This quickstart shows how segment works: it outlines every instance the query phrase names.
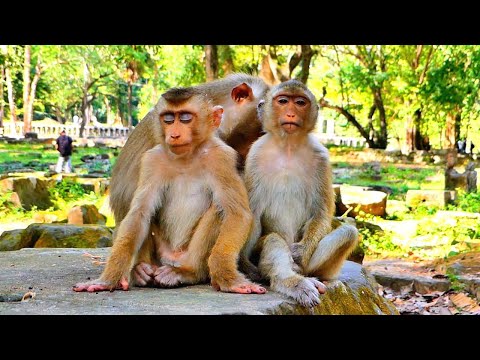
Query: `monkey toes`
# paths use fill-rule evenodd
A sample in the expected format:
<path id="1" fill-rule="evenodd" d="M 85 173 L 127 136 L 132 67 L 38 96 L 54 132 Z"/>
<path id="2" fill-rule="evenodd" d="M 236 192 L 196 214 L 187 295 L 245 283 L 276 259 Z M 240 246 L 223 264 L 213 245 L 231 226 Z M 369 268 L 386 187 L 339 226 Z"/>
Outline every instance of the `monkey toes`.
<path id="1" fill-rule="evenodd" d="M 309 307 L 313 307 L 319 304 L 320 300 L 320 294 L 325 293 L 326 289 L 325 285 L 319 281 L 315 278 L 311 277 L 301 277 L 296 285 L 292 287 L 287 290 L 287 294 L 294 298 L 297 302 L 303 306 Z"/>
<path id="2" fill-rule="evenodd" d="M 248 282 L 242 282 L 242 283 L 230 286 L 221 286 L 216 282 L 212 280 L 211 284 L 217 291 L 228 292 L 243 294 L 262 294 L 266 293 L 266 289 L 263 287 L 254 283 Z"/>
<path id="3" fill-rule="evenodd" d="M 112 291 L 116 289 L 121 289 L 125 291 L 129 290 L 129 285 L 126 278 L 122 278 L 116 286 L 112 288 L 108 282 L 102 281 L 100 279 L 94 280 L 84 283 L 78 283 L 73 287 L 73 291 L 80 292 L 91 292 L 108 291 Z"/>

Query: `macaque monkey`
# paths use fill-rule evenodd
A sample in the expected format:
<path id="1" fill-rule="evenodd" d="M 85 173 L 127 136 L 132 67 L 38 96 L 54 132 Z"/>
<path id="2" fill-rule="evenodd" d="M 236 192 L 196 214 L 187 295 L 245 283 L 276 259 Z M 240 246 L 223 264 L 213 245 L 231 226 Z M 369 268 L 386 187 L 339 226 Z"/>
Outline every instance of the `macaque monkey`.
<path id="1" fill-rule="evenodd" d="M 128 212 L 118 227 L 114 244 L 105 268 L 99 279 L 75 285 L 74 291 L 100 291 L 120 289 L 127 290 L 132 282 L 140 286 L 172 287 L 205 282 L 210 278 L 213 288 L 226 292 L 247 293 L 266 293 L 264 288 L 249 281 L 237 269 L 239 254 L 248 237 L 252 222 L 246 189 L 236 169 L 236 152 L 214 134 L 222 119 L 223 110 L 222 106 L 213 106 L 212 100 L 199 88 L 173 88 L 163 94 L 154 111 L 158 126 L 152 126 L 152 134 L 159 144 L 144 152 L 138 169 L 139 177 Z M 150 240 L 146 246 L 141 247 L 146 239 Z"/>
<path id="2" fill-rule="evenodd" d="M 296 80 L 290 80 L 273 87 L 259 107 L 259 115 L 266 133 L 253 144 L 247 157 L 245 169 L 245 181 L 254 218 L 254 224 L 250 238 L 244 249 L 246 259 L 258 257 L 258 269 L 263 277 L 269 280 L 272 289 L 291 297 L 304 306 L 312 307 L 318 304 L 320 293 L 325 293 L 326 286 L 316 278 L 327 280 L 334 279 L 345 260 L 358 243 L 358 231 L 354 226 L 343 224 L 332 230 L 332 221 L 335 209 L 331 168 L 328 151 L 311 133 L 317 121 L 318 109 L 314 96 L 305 85 Z"/>
<path id="3" fill-rule="evenodd" d="M 205 94 L 216 105 L 222 106 L 224 110 L 221 123 L 216 134 L 229 145 L 239 153 L 237 167 L 243 169 L 245 159 L 251 145 L 262 133 L 262 126 L 257 116 L 257 105 L 269 88 L 260 78 L 244 74 L 233 74 L 225 78 L 196 86 L 197 91 Z M 114 215 L 117 227 L 129 211 L 132 198 L 137 186 L 140 170 L 140 159 L 146 151 L 161 143 L 160 125 L 158 121 L 158 103 L 143 119 L 136 127 L 130 135 L 117 160 L 113 170 L 110 185 L 110 205 Z"/>

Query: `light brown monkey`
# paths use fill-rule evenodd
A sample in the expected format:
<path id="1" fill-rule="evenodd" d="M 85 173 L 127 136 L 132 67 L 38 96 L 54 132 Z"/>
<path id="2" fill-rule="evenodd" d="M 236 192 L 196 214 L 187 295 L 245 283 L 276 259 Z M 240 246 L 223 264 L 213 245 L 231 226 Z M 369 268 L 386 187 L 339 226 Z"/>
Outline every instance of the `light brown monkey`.
<path id="1" fill-rule="evenodd" d="M 318 114 L 318 106 L 313 95 L 303 83 L 291 79 L 272 88 L 259 110 L 264 129 L 267 133 L 253 144 L 247 158 L 245 170 L 245 180 L 254 217 L 254 225 L 249 241 L 244 249 L 248 258 L 255 250 L 260 252 L 258 265 L 261 275 L 269 280 L 272 289 L 292 297 L 304 306 L 316 306 L 319 302 L 319 294 L 324 293 L 326 288 L 317 278 L 325 280 L 333 279 L 338 273 L 344 261 L 358 243 L 358 231 L 354 226 L 343 224 L 332 231 L 332 221 L 335 209 L 331 168 L 328 151 L 310 132 L 314 129 Z"/>
<path id="2" fill-rule="evenodd" d="M 223 79 L 195 86 L 198 91 L 204 93 L 212 100 L 214 104 L 222 106 L 224 110 L 222 120 L 217 132 L 221 139 L 236 150 L 239 154 L 237 167 L 243 169 L 244 162 L 250 146 L 262 134 L 262 126 L 257 116 L 257 105 L 269 88 L 260 78 L 244 74 L 233 74 Z M 112 172 L 110 187 L 110 205 L 114 215 L 117 227 L 129 210 L 132 198 L 137 186 L 140 171 L 140 159 L 146 151 L 161 143 L 161 131 L 158 121 L 158 103 L 140 122 L 130 135 L 117 160 Z"/>
<path id="3" fill-rule="evenodd" d="M 248 237 L 252 222 L 246 189 L 236 170 L 236 152 L 213 134 L 221 122 L 223 110 L 221 106 L 213 106 L 211 100 L 197 88 L 175 88 L 164 93 L 156 108 L 160 126 L 155 127 L 160 144 L 145 152 L 141 158 L 139 181 L 128 212 L 118 228 L 111 254 L 100 278 L 86 283 L 80 283 L 73 287 L 75 291 L 98 291 L 119 289 L 128 290 L 133 275 L 136 285 L 169 287 L 206 282 L 209 277 L 215 289 L 227 292 L 248 293 L 264 293 L 265 289 L 247 280 L 236 268 L 240 251 Z M 146 238 L 150 239 L 147 246 L 141 247 Z M 141 270 L 132 271 L 136 263 Z"/>

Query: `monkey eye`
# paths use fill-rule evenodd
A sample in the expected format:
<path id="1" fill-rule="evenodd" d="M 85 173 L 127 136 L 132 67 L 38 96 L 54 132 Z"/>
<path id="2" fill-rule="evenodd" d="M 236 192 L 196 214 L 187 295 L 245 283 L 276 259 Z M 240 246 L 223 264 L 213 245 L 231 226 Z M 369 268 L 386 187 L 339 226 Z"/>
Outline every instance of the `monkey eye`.
<path id="1" fill-rule="evenodd" d="M 188 123 L 192 121 L 193 117 L 194 116 L 190 113 L 180 113 L 180 115 L 179 117 L 181 122 L 184 123 Z"/>
<path id="2" fill-rule="evenodd" d="M 167 113 L 163 114 L 163 121 L 168 124 L 172 124 L 174 121 L 175 117 L 173 113 Z"/>
<path id="3" fill-rule="evenodd" d="M 278 103 L 283 105 L 288 103 L 289 100 L 288 97 L 284 96 L 279 96 L 277 99 L 277 101 Z"/>
<path id="4" fill-rule="evenodd" d="M 305 98 L 301 97 L 297 97 L 296 99 L 295 97 L 295 104 L 298 106 L 303 107 L 307 105 L 307 102 Z"/>

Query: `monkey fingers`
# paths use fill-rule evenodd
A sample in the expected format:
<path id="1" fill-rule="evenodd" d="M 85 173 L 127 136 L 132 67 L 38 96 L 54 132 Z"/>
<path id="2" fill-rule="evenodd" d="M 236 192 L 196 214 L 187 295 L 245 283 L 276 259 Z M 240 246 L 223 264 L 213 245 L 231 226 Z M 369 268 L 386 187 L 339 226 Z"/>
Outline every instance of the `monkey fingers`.
<path id="1" fill-rule="evenodd" d="M 130 288 L 126 278 L 122 278 L 118 284 L 114 288 L 107 282 L 103 281 L 99 279 L 94 280 L 84 283 L 77 283 L 73 288 L 74 291 L 79 292 L 90 292 L 109 291 L 113 291 L 116 289 L 120 289 L 126 291 Z"/>
<path id="2" fill-rule="evenodd" d="M 190 283 L 189 279 L 187 278 L 175 268 L 168 265 L 158 267 L 155 271 L 154 276 L 154 285 L 161 287 L 173 287 L 180 286 L 186 282 Z"/>
<path id="3" fill-rule="evenodd" d="M 296 264 L 301 266 L 302 260 L 302 258 L 304 254 L 304 250 L 305 248 L 303 244 L 297 242 L 290 245 L 291 254 L 293 259 Z"/>
<path id="4" fill-rule="evenodd" d="M 154 284 L 154 274 L 157 267 L 156 265 L 150 264 L 142 262 L 135 266 L 132 272 L 135 285 L 142 287 Z"/>

